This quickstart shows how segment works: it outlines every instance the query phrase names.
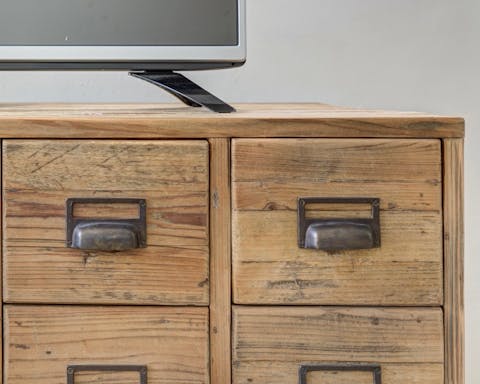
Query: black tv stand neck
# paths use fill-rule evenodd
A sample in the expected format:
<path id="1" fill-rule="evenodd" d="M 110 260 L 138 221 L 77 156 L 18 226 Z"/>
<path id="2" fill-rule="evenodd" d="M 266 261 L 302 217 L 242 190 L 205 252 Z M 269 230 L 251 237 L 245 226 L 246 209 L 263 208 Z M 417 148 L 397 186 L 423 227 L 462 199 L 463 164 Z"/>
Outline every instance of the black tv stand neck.
<path id="1" fill-rule="evenodd" d="M 201 87 L 184 76 L 178 73 L 171 71 L 144 71 L 142 72 L 130 72 L 131 76 L 144 80 L 158 86 L 171 94 L 189 106 L 194 107 L 205 107 L 217 113 L 228 113 L 235 112 L 235 109 Z"/>

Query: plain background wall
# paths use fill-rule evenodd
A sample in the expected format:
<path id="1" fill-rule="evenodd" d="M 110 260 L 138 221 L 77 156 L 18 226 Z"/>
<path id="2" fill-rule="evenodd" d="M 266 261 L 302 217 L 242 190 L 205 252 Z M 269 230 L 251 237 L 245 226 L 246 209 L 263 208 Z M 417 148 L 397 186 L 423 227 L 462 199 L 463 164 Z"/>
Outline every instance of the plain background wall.
<path id="1" fill-rule="evenodd" d="M 464 116 L 467 122 L 466 165 L 466 384 L 480 383 L 480 371 L 477 360 L 480 353 L 480 322 L 480 241 L 480 110 L 480 0 L 474 0 L 248 0 L 248 64 L 240 69 L 221 71 L 189 73 L 190 77 L 213 92 L 231 102 L 320 102 L 349 106 L 419 111 Z M 121 73 L 78 72 L 70 73 L 0 72 L 0 102 L 167 102 L 173 100 L 159 89 Z"/>

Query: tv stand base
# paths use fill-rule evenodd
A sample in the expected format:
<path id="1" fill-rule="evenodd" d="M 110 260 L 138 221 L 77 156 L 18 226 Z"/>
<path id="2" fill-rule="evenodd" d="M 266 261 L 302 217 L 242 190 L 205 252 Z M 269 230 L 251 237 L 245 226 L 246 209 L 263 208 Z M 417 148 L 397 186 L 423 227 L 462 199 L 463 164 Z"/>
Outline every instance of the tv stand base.
<path id="1" fill-rule="evenodd" d="M 184 76 L 178 73 L 171 71 L 144 71 L 142 72 L 130 72 L 131 76 L 144 80 L 161 88 L 173 95 L 187 105 L 193 107 L 205 107 L 214 112 L 221 113 L 228 113 L 235 112 L 235 109 Z"/>

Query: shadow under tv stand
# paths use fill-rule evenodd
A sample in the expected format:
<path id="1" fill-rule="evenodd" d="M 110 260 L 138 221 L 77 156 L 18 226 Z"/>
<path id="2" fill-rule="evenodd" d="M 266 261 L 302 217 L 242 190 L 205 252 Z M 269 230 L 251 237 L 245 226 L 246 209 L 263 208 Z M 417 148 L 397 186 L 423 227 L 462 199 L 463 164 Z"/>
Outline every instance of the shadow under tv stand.
<path id="1" fill-rule="evenodd" d="M 168 92 L 187 105 L 193 107 L 201 107 L 203 106 L 214 112 L 221 113 L 228 113 L 235 112 L 234 108 L 207 91 L 181 74 L 171 71 L 150 71 L 132 72 L 128 73 L 132 76 L 144 80 L 157 86 Z"/>

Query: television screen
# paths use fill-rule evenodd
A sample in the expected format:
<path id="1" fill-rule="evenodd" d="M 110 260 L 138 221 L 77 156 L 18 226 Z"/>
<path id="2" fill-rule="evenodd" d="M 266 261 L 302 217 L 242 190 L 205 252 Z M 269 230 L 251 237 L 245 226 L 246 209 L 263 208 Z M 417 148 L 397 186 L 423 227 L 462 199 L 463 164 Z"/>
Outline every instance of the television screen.
<path id="1" fill-rule="evenodd" d="M 235 46 L 238 42 L 238 0 L 0 0 L 0 45 L 5 46 Z"/>
<path id="2" fill-rule="evenodd" d="M 233 108 L 175 71 L 229 68 L 243 65 L 246 60 L 246 0 L 0 0 L 0 70 L 128 70 L 134 76 L 159 86 L 191 106 L 204 106 L 218 112 L 232 112 Z"/>
<path id="3" fill-rule="evenodd" d="M 223 68 L 242 65 L 246 59 L 246 0 L 0 0 L 0 70 L 65 69 L 188 70 Z"/>

